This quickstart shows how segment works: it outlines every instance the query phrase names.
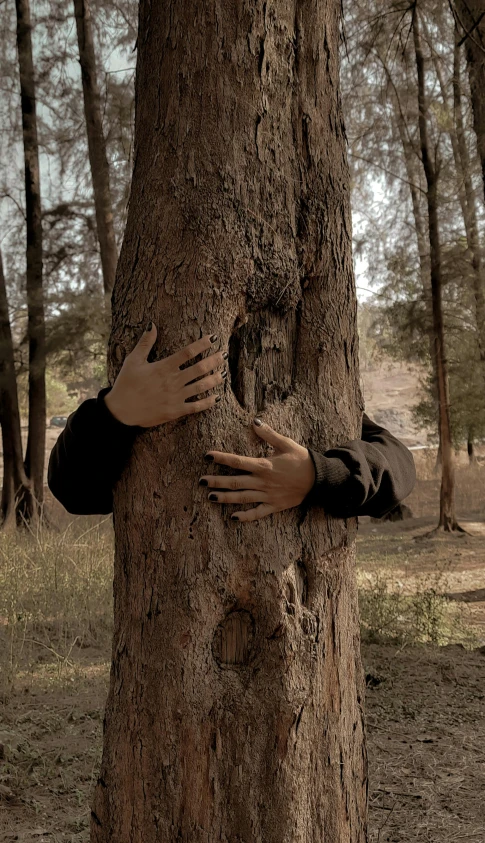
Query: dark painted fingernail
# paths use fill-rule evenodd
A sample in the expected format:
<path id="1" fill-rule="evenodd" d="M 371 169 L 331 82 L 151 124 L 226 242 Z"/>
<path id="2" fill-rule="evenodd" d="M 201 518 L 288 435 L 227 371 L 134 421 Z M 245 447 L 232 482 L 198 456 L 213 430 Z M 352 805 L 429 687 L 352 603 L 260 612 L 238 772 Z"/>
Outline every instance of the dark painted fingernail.
<path id="1" fill-rule="evenodd" d="M 213 455 L 209 454 L 206 454 L 205 457 L 206 460 L 210 462 L 214 461 L 214 459 Z"/>
<path id="2" fill-rule="evenodd" d="M 199 485 L 204 486 L 208 486 L 208 482 L 205 478 L 201 478 L 199 481 Z"/>
<path id="3" fill-rule="evenodd" d="M 235 521 L 239 521 L 239 517 L 235 515 L 231 515 L 231 520 Z"/>
<path id="4" fill-rule="evenodd" d="M 215 402 L 216 404 L 220 402 L 222 400 L 220 395 L 219 394 L 216 398 Z"/>
<path id="5" fill-rule="evenodd" d="M 221 374 L 221 376 L 224 380 L 227 376 L 227 371 L 228 370 L 224 369 Z"/>
<path id="6" fill-rule="evenodd" d="M 224 360 L 227 360 L 229 355 L 227 351 L 226 351 L 224 352 L 223 352 L 222 356 Z"/>
<path id="7" fill-rule="evenodd" d="M 151 320 L 147 325 L 145 329 L 145 332 L 150 332 L 152 330 L 152 326 L 153 324 Z"/>
<path id="8" fill-rule="evenodd" d="M 218 497 L 216 494 L 212 493 L 210 494 L 209 495 L 209 500 L 212 501 L 218 501 Z"/>
<path id="9" fill-rule="evenodd" d="M 254 424 L 257 426 L 262 426 L 263 423 L 261 419 L 257 417 L 255 418 L 254 419 Z"/>
<path id="10" fill-rule="evenodd" d="M 210 338 L 210 342 L 213 343 L 214 343 L 218 340 L 218 336 L 217 334 L 213 334 Z"/>

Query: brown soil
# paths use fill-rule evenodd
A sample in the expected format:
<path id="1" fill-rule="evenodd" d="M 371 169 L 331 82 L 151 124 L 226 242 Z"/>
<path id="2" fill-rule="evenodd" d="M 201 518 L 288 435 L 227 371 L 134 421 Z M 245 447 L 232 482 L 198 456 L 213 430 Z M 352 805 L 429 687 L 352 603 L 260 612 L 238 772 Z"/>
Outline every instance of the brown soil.
<path id="1" fill-rule="evenodd" d="M 391 646 L 369 645 L 362 648 L 367 680 L 367 716 L 370 775 L 370 843 L 442 843 L 448 841 L 483 843 L 485 823 L 485 649 L 469 652 L 456 645 L 439 649 L 428 647 L 399 648 Z M 54 682 L 41 675 L 26 677 L 9 699 L 4 699 L 1 708 L 3 757 L 0 763 L 0 823 L 2 843 L 84 843 L 88 842 L 89 801 L 100 757 L 103 707 L 107 687 L 108 667 L 102 652 L 85 650 L 75 673 Z"/>

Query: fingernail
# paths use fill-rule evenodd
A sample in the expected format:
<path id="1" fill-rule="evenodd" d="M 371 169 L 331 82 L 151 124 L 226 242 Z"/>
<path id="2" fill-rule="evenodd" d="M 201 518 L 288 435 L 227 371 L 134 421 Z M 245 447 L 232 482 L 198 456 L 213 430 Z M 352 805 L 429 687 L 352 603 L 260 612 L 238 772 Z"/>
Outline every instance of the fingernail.
<path id="1" fill-rule="evenodd" d="M 216 398 L 215 402 L 216 404 L 220 402 L 222 400 L 220 395 L 219 394 Z"/>
<path id="2" fill-rule="evenodd" d="M 152 330 L 152 326 L 153 324 L 151 320 L 147 325 L 145 329 L 145 332 L 150 332 Z"/>
<path id="3" fill-rule="evenodd" d="M 260 418 L 256 417 L 255 419 L 254 417 L 253 423 L 257 426 L 262 426 L 263 424 L 262 420 Z"/>
<path id="4" fill-rule="evenodd" d="M 210 342 L 213 343 L 214 343 L 218 340 L 218 336 L 217 334 L 213 334 L 210 338 Z"/>
<path id="5" fill-rule="evenodd" d="M 239 521 L 239 517 L 235 515 L 231 515 L 231 520 L 235 521 Z"/>
<path id="6" fill-rule="evenodd" d="M 214 461 L 214 459 L 213 455 L 209 454 L 206 454 L 205 457 L 206 460 L 210 462 Z"/>
<path id="7" fill-rule="evenodd" d="M 221 374 L 221 376 L 224 380 L 227 376 L 227 371 L 228 370 L 224 369 Z"/>
<path id="8" fill-rule="evenodd" d="M 205 478 L 201 478 L 199 481 L 199 485 L 204 486 L 208 486 L 208 482 Z"/>
<path id="9" fill-rule="evenodd" d="M 216 494 L 212 493 L 210 494 L 209 495 L 209 500 L 212 501 L 218 501 L 218 497 Z"/>
<path id="10" fill-rule="evenodd" d="M 227 351 L 226 351 L 224 352 L 223 352 L 222 356 L 224 360 L 227 360 L 229 355 Z"/>

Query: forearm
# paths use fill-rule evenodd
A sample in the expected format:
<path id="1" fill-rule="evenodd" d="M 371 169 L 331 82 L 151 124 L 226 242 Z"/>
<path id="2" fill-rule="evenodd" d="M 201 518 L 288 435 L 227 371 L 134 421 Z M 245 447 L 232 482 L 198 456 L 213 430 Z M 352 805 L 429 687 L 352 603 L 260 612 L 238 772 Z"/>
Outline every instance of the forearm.
<path id="1" fill-rule="evenodd" d="M 386 430 L 364 416 L 362 439 L 351 441 L 322 453 L 310 450 L 315 467 L 316 477 L 314 486 L 309 496 L 309 502 L 324 507 L 327 512 L 336 517 L 352 517 L 362 515 L 381 517 L 391 510 L 412 491 L 416 478 L 413 457 L 409 450 Z"/>
<path id="2" fill-rule="evenodd" d="M 115 419 L 110 413 L 104 402 L 104 396 L 110 389 L 105 387 L 96 398 L 87 400 L 70 416 L 51 453 L 48 470 L 48 482 L 50 490 L 71 514 L 106 514 L 112 511 L 112 490 L 130 453 L 133 442 L 139 428 L 125 425 Z"/>

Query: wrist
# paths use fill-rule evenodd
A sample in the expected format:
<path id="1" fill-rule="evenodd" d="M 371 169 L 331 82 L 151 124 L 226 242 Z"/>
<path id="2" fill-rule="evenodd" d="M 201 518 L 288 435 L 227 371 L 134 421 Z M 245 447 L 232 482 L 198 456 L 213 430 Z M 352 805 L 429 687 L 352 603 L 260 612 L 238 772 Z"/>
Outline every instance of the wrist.
<path id="1" fill-rule="evenodd" d="M 113 387 L 103 398 L 106 407 L 115 420 L 127 426 L 134 426 L 134 423 L 128 419 L 126 412 L 123 407 L 120 407 L 116 394 Z"/>

